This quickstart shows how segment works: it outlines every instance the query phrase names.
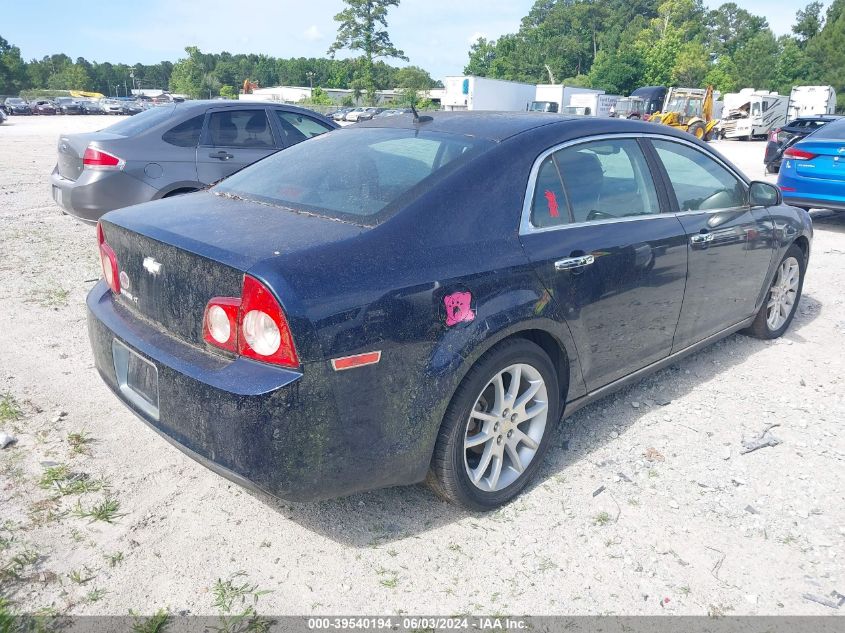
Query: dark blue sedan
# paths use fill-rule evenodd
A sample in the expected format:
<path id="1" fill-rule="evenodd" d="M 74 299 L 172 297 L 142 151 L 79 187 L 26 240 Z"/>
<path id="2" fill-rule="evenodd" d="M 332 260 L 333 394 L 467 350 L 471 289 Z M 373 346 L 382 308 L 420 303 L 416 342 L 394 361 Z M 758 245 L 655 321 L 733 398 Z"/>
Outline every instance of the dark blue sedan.
<path id="1" fill-rule="evenodd" d="M 782 204 L 779 190 L 767 183 L 754 182 L 702 142 L 669 128 L 629 120 L 569 118 L 549 114 L 442 113 L 416 118 L 409 115 L 383 118 L 311 139 L 246 168 L 210 190 L 111 212 L 102 218 L 97 231 L 104 276 L 88 296 L 90 337 L 101 378 L 132 411 L 186 453 L 233 481 L 291 500 L 313 500 L 381 487 L 428 481 L 443 497 L 472 509 L 490 509 L 516 496 L 541 465 L 555 427 L 563 416 L 732 332 L 743 331 L 761 338 L 777 338 L 789 327 L 799 300 L 813 232 L 808 213 Z"/>

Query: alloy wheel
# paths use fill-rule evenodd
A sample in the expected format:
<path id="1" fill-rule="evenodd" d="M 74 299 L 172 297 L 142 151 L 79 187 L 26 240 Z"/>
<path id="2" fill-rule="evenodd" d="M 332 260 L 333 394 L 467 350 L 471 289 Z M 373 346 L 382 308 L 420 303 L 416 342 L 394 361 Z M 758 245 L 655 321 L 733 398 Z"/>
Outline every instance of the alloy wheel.
<path id="1" fill-rule="evenodd" d="M 769 297 L 767 305 L 767 324 L 770 330 L 774 332 L 781 328 L 788 319 L 794 309 L 800 280 L 800 268 L 799 263 L 795 257 L 787 257 L 781 264 L 770 289 Z"/>
<path id="2" fill-rule="evenodd" d="M 507 367 L 495 374 L 478 396 L 468 419 L 464 439 L 464 463 L 468 477 L 474 486 L 485 492 L 497 492 L 514 483 L 522 474 L 533 460 L 540 446 L 548 419 L 548 396 L 546 384 L 540 372 L 530 364 L 518 363 Z"/>

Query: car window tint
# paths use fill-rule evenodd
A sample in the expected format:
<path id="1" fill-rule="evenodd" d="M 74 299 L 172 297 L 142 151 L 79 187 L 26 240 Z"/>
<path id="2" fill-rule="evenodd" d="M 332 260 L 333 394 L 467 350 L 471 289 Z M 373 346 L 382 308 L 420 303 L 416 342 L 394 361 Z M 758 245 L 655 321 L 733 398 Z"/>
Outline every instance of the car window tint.
<path id="1" fill-rule="evenodd" d="M 815 139 L 845 140 L 845 120 L 840 120 L 828 124 L 814 132 L 813 137 Z"/>
<path id="2" fill-rule="evenodd" d="M 668 174 L 681 211 L 689 211 L 734 208 L 746 205 L 746 189 L 745 184 L 720 164 L 702 152 L 684 144 L 669 141 L 651 140 Z"/>
<path id="3" fill-rule="evenodd" d="M 283 133 L 285 141 L 285 145 L 292 145 L 302 141 L 319 135 L 331 130 L 332 128 L 308 116 L 297 113 L 278 110 L 274 110 Z"/>
<path id="4" fill-rule="evenodd" d="M 162 136 L 162 140 L 170 144 L 181 147 L 196 147 L 199 141 L 200 135 L 202 130 L 205 114 L 202 114 L 191 118 L 177 125 L 169 130 Z"/>
<path id="5" fill-rule="evenodd" d="M 271 148 L 275 146 L 268 119 L 263 109 L 250 109 L 246 110 L 228 110 L 212 113 L 209 118 L 209 137 L 211 145 L 225 147 L 262 148 Z"/>
<path id="6" fill-rule="evenodd" d="M 531 225 L 540 228 L 570 223 L 569 208 L 556 163 L 555 156 L 551 155 L 544 160 L 539 168 L 534 190 L 531 213 Z"/>
<path id="7" fill-rule="evenodd" d="M 554 155 L 554 161 L 562 179 L 572 221 L 577 223 L 624 217 L 660 213 L 658 199 L 652 176 L 638 143 L 632 139 L 614 139 L 576 145 L 562 149 Z M 553 215 L 555 200 L 560 208 L 562 198 L 551 189 L 552 196 L 542 195 L 549 203 L 546 210 L 548 215 Z M 567 221 L 559 208 L 557 222 Z"/>
<path id="8" fill-rule="evenodd" d="M 142 112 L 108 127 L 103 130 L 112 133 L 130 137 L 150 129 L 165 121 L 173 115 L 175 105 L 165 105 L 163 106 L 158 106 Z M 106 105 L 120 102 L 109 101 L 105 101 Z"/>
<path id="9" fill-rule="evenodd" d="M 291 208 L 307 210 L 323 216 L 374 223 L 395 211 L 457 168 L 492 146 L 492 142 L 463 136 L 408 129 L 374 128 L 341 130 L 315 138 L 287 149 L 240 171 L 215 187 L 215 192 L 234 195 Z"/>

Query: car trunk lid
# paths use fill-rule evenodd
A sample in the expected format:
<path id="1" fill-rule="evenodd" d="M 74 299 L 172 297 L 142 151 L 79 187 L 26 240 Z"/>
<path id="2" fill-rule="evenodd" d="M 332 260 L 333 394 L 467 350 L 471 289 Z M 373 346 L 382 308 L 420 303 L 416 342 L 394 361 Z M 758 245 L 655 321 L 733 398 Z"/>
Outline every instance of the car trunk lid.
<path id="1" fill-rule="evenodd" d="M 797 150 L 811 153 L 817 155 L 809 160 L 798 160 L 794 161 L 797 173 L 802 177 L 835 181 L 845 181 L 845 141 L 829 140 L 819 140 L 813 141 L 805 140 L 798 145 L 792 146 Z"/>
<path id="2" fill-rule="evenodd" d="M 103 217 L 102 224 L 106 241 L 115 253 L 120 272 L 121 292 L 116 299 L 123 307 L 187 343 L 203 346 L 202 329 L 205 308 L 212 297 L 240 297 L 244 274 L 259 262 L 277 257 L 293 255 L 306 258 L 317 249 L 334 242 L 352 238 L 363 232 L 365 228 L 263 204 L 231 199 L 205 191 L 118 210 Z M 307 320 L 288 315 L 301 361 L 315 360 L 315 351 L 299 345 L 302 340 L 314 338 L 310 332 L 297 331 Z M 290 310 L 294 297 L 280 295 L 279 299 L 286 312 Z"/>
<path id="3" fill-rule="evenodd" d="M 103 142 L 126 138 L 122 136 L 107 132 L 94 132 L 92 133 L 70 134 L 60 136 L 57 147 L 58 155 L 57 167 L 59 175 L 67 179 L 75 181 L 81 175 L 83 168 L 83 159 L 86 148 L 91 144 L 98 145 Z"/>

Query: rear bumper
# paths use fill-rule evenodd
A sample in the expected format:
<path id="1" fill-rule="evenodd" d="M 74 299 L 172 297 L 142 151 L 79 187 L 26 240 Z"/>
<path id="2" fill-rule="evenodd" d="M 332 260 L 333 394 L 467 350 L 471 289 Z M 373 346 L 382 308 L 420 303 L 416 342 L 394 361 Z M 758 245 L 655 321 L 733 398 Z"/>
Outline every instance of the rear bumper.
<path id="1" fill-rule="evenodd" d="M 311 501 L 395 483 L 382 481 L 378 474 L 385 465 L 357 452 L 357 443 L 378 447 L 380 438 L 366 437 L 339 418 L 325 362 L 310 363 L 302 372 L 283 369 L 241 358 L 230 359 L 177 340 L 139 318 L 115 299 L 102 280 L 92 289 L 87 298 L 89 334 L 97 369 L 104 382 L 132 412 L 190 457 L 237 484 L 292 501 Z M 126 396 L 126 386 L 120 386 L 113 347 L 115 339 L 157 367 L 158 409 L 154 415 Z"/>
<path id="2" fill-rule="evenodd" d="M 112 210 L 153 200 L 158 190 L 131 176 L 122 171 L 83 170 L 79 178 L 74 181 L 63 177 L 58 173 L 58 169 L 54 168 L 51 178 L 51 193 L 54 200 L 66 213 L 88 223 L 96 223 L 103 214 Z"/>
<path id="3" fill-rule="evenodd" d="M 812 196 L 805 193 L 795 197 L 789 195 L 789 192 L 783 192 L 783 199 L 784 203 L 801 208 L 821 208 L 839 211 L 845 211 L 845 199 L 826 199 L 822 196 Z"/>

